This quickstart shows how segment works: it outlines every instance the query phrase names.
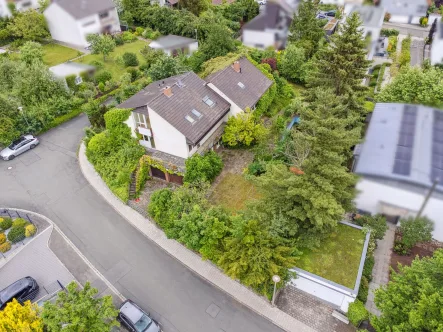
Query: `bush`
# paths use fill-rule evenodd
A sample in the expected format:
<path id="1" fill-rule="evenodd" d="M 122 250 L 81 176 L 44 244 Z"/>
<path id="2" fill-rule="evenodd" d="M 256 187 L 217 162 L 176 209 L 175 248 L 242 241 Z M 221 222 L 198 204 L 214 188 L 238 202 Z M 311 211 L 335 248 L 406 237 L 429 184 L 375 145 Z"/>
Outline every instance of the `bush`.
<path id="1" fill-rule="evenodd" d="M 359 225 L 363 227 L 365 226 L 370 228 L 371 230 L 371 236 L 375 239 L 379 240 L 383 239 L 384 236 L 388 228 L 387 222 L 385 217 L 379 214 L 374 216 L 366 215 L 358 216 L 354 218 L 354 222 Z"/>
<path id="2" fill-rule="evenodd" d="M 425 27 L 428 25 L 428 18 L 426 17 L 421 17 L 419 20 L 419 22 L 420 26 Z"/>
<path id="3" fill-rule="evenodd" d="M 186 168 L 186 172 L 184 178 L 184 182 L 189 183 L 195 183 L 201 181 L 205 181 L 212 182 L 215 178 L 221 171 L 223 167 L 223 162 L 220 156 L 218 156 L 214 151 L 210 151 L 203 156 L 199 155 L 201 154 L 196 153 L 190 158 L 185 161 Z"/>
<path id="4" fill-rule="evenodd" d="M 236 115 L 229 118 L 222 137 L 223 142 L 232 147 L 239 146 L 250 146 L 254 144 L 266 135 L 267 131 L 262 123 L 256 123 L 255 119 L 249 109 L 244 112 Z"/>
<path id="5" fill-rule="evenodd" d="M 137 27 L 134 34 L 137 36 L 141 36 L 145 30 L 141 27 Z"/>
<path id="6" fill-rule="evenodd" d="M 372 280 L 372 272 L 375 262 L 374 256 L 372 254 L 366 257 L 363 269 L 363 271 L 362 275 L 367 278 L 368 282 Z"/>
<path id="7" fill-rule="evenodd" d="M 25 238 L 25 228 L 23 227 L 12 227 L 7 236 L 8 240 L 13 243 L 19 242 Z"/>
<path id="8" fill-rule="evenodd" d="M 28 237 L 32 237 L 36 232 L 37 231 L 36 227 L 32 224 L 25 226 L 25 235 L 28 239 Z"/>
<path id="9" fill-rule="evenodd" d="M 112 79 L 112 75 L 109 71 L 101 70 L 103 71 L 99 71 L 95 74 L 94 79 L 97 84 L 101 83 L 105 84 L 108 81 Z"/>
<path id="10" fill-rule="evenodd" d="M 264 162 L 256 161 L 248 165 L 248 174 L 255 175 L 253 176 L 258 176 L 264 173 L 265 173 L 266 169 L 265 163 Z"/>
<path id="11" fill-rule="evenodd" d="M 127 52 L 123 54 L 123 60 L 126 67 L 133 67 L 138 66 L 139 62 L 135 53 L 129 52 Z"/>
<path id="12" fill-rule="evenodd" d="M 24 227 L 23 228 L 30 223 L 26 220 L 22 218 L 18 218 L 13 221 L 12 226 L 13 228 L 18 227 L 16 228 L 20 227 Z"/>
<path id="13" fill-rule="evenodd" d="M 102 82 L 101 81 L 98 85 L 98 89 L 102 92 L 106 91 L 105 90 L 105 84 Z"/>
<path id="14" fill-rule="evenodd" d="M 129 43 L 134 41 L 137 40 L 137 36 L 135 36 L 132 32 L 128 31 L 126 31 L 121 34 L 122 38 L 125 43 Z"/>
<path id="15" fill-rule="evenodd" d="M 5 253 L 11 249 L 11 244 L 10 242 L 6 242 L 0 245 L 0 251 L 1 253 Z"/>
<path id="16" fill-rule="evenodd" d="M 124 44 L 125 42 L 122 36 L 122 34 L 116 34 L 113 36 L 116 46 L 120 46 Z"/>
<path id="17" fill-rule="evenodd" d="M 432 221 L 426 217 L 422 217 L 416 218 L 411 217 L 407 219 L 401 220 L 399 229 L 402 235 L 401 243 L 406 249 L 410 249 L 418 243 L 421 242 L 426 242 L 432 240 L 432 233 L 434 226 Z"/>
<path id="18" fill-rule="evenodd" d="M 361 301 L 357 300 L 354 302 L 349 304 L 348 314 L 347 315 L 349 319 L 349 320 L 354 326 L 358 327 L 362 321 L 367 320 L 369 317 L 368 311 L 366 309 L 364 305 Z"/>
<path id="19" fill-rule="evenodd" d="M 4 233 L 0 233 L 0 244 L 2 244 L 6 242 L 6 235 Z"/>
<path id="20" fill-rule="evenodd" d="M 274 58 L 265 58 L 267 59 L 262 59 L 261 62 L 262 63 L 268 64 L 271 68 L 273 71 L 277 70 L 277 60 Z"/>
<path id="21" fill-rule="evenodd" d="M 139 77 L 140 73 L 140 71 L 135 68 L 128 68 L 127 71 L 127 73 L 129 73 L 131 77 L 131 82 L 133 82 Z"/>
<path id="22" fill-rule="evenodd" d="M 395 29 L 381 29 L 381 35 L 384 36 L 388 37 L 393 36 L 398 36 L 399 34 L 399 30 Z"/>
<path id="23" fill-rule="evenodd" d="M 95 60 L 93 61 L 92 61 L 89 63 L 90 65 L 95 67 L 98 71 L 99 70 L 104 68 L 104 64 L 102 62 Z"/>
<path id="24" fill-rule="evenodd" d="M 368 279 L 364 276 L 362 276 L 360 285 L 357 297 L 357 299 L 364 303 L 366 303 L 369 291 L 369 283 Z"/>
<path id="25" fill-rule="evenodd" d="M 12 220 L 9 218 L 0 218 L 0 229 L 4 231 L 5 230 L 9 229 L 12 225 Z"/>
<path id="26" fill-rule="evenodd" d="M 70 75 L 66 77 L 65 78 L 67 85 L 72 91 L 76 91 L 77 90 L 77 86 L 75 82 L 76 78 L 76 75 Z"/>

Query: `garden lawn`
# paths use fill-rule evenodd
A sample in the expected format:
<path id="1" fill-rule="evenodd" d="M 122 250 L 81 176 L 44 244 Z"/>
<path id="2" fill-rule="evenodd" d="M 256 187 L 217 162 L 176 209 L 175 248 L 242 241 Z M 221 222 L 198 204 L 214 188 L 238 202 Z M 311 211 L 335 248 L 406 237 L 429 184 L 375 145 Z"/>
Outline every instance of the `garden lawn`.
<path id="1" fill-rule="evenodd" d="M 106 57 L 106 61 L 103 60 L 103 54 L 90 54 L 76 60 L 75 62 L 89 64 L 93 61 L 101 61 L 104 65 L 104 70 L 111 72 L 113 80 L 117 80 L 126 72 L 126 68 L 117 64 L 114 59 L 118 56 L 122 56 L 125 52 L 131 52 L 136 54 L 141 65 L 145 61 L 139 51 L 149 44 L 142 40 L 138 40 L 131 43 L 124 44 L 115 48 L 113 52 L 108 56 Z"/>
<path id="2" fill-rule="evenodd" d="M 244 176 L 240 174 L 226 173 L 221 180 L 216 186 L 210 197 L 210 200 L 213 204 L 220 205 L 233 212 L 239 211 L 245 207 L 245 203 L 249 200 L 258 199 L 260 196 L 253 184 L 244 178 Z"/>
<path id="3" fill-rule="evenodd" d="M 365 240 L 365 234 L 361 230 L 339 223 L 335 231 L 330 234 L 329 238 L 322 242 L 319 249 L 313 250 L 304 250 L 302 255 L 297 263 L 297 267 L 304 270 L 354 290 L 355 283 L 357 276 Z"/>
<path id="4" fill-rule="evenodd" d="M 43 50 L 44 54 L 43 56 L 43 60 L 46 65 L 50 67 L 63 63 L 67 61 L 75 58 L 82 54 L 84 54 L 77 50 L 66 47 L 58 44 L 51 43 L 49 44 L 43 45 Z"/>

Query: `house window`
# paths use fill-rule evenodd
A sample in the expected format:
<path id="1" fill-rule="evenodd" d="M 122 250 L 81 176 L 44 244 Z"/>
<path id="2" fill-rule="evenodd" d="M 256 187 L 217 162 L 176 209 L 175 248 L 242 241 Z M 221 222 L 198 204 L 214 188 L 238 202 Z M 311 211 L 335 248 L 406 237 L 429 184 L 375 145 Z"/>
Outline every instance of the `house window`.
<path id="1" fill-rule="evenodd" d="M 238 82 L 238 86 L 243 89 L 245 89 L 245 85 L 241 82 Z"/>
<path id="2" fill-rule="evenodd" d="M 208 97 L 210 96 L 205 96 L 203 99 L 203 101 L 210 107 L 212 107 L 216 104 Z"/>
<path id="3" fill-rule="evenodd" d="M 185 119 L 192 124 L 196 123 L 195 122 L 195 121 L 191 116 L 187 115 L 186 114 Z"/>
<path id="4" fill-rule="evenodd" d="M 82 83 L 83 81 L 81 76 L 77 76 L 75 79 L 75 84 L 78 85 Z"/>
<path id="5" fill-rule="evenodd" d="M 189 153 L 193 148 L 193 145 L 189 144 L 188 145 L 188 149 Z"/>
<path id="6" fill-rule="evenodd" d="M 109 17 L 109 12 L 103 12 L 105 13 L 100 13 L 99 16 L 100 19 L 103 19 Z"/>
<path id="7" fill-rule="evenodd" d="M 195 115 L 199 120 L 202 116 L 202 114 L 196 110 L 194 109 L 191 111 L 193 115 Z"/>
<path id="8" fill-rule="evenodd" d="M 146 128 L 150 128 L 149 118 L 148 120 L 145 115 L 140 113 L 134 112 L 133 111 L 135 122 L 136 122 L 136 126 L 139 127 Z"/>

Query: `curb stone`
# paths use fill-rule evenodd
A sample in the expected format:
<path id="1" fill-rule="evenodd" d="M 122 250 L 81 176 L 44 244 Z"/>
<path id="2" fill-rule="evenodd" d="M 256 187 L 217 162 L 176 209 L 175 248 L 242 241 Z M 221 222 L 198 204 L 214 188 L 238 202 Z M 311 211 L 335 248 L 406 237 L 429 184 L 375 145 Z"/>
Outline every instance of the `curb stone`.
<path id="1" fill-rule="evenodd" d="M 92 187 L 125 219 L 149 239 L 155 243 L 173 257 L 202 278 L 223 291 L 229 295 L 234 299 L 287 332 L 314 332 L 315 330 L 273 306 L 267 301 L 236 281 L 230 278 L 209 262 L 202 260 L 200 256 L 189 250 L 174 240 L 167 239 L 166 234 L 155 226 L 153 222 L 145 218 L 130 207 L 122 202 L 114 195 L 103 181 L 90 162 L 86 159 L 86 147 L 82 141 L 79 152 L 79 160 L 80 168 L 84 176 Z"/>

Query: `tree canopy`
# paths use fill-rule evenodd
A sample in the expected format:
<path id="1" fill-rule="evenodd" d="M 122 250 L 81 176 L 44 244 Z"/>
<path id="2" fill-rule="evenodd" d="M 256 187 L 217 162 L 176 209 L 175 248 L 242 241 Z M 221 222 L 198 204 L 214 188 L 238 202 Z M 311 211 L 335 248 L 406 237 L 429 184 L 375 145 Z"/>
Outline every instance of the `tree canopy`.
<path id="1" fill-rule="evenodd" d="M 103 54 L 103 58 L 105 62 L 107 56 L 115 49 L 116 45 L 116 44 L 112 36 L 108 35 L 92 34 L 88 35 L 86 39 L 91 45 L 91 49 L 93 54 Z"/>
<path id="2" fill-rule="evenodd" d="M 112 296 L 109 295 L 101 297 L 97 297 L 98 291 L 96 288 L 92 288 L 89 282 L 86 283 L 83 289 L 79 289 L 78 285 L 73 281 L 66 287 L 68 291 L 59 293 L 55 304 L 48 301 L 44 303 L 41 316 L 48 332 L 71 331 L 111 331 L 113 326 L 120 326 L 116 319 L 118 312 L 115 308 L 112 301 Z"/>
<path id="3" fill-rule="evenodd" d="M 14 16 L 13 20 L 8 24 L 7 28 L 12 35 L 17 38 L 20 38 L 27 41 L 39 41 L 50 36 L 47 26 L 46 20 L 42 14 L 34 10 L 26 10 L 28 11 L 23 11 Z"/>
<path id="4" fill-rule="evenodd" d="M 23 305 L 19 303 L 16 299 L 13 299 L 12 302 L 9 302 L 4 309 L 5 310 L 0 311 L 0 331 L 11 331 L 34 332 L 43 332 L 43 325 L 42 320 L 39 316 L 39 309 L 37 304 L 33 304 L 32 305 L 30 301 L 26 301 Z"/>
<path id="5" fill-rule="evenodd" d="M 377 307 L 381 312 L 380 317 L 372 316 L 371 323 L 378 331 L 409 331 L 413 332 L 432 331 L 443 331 L 443 279 L 442 275 L 443 267 L 443 250 L 441 249 L 434 252 L 433 257 L 419 259 L 417 258 L 412 262 L 411 266 L 399 266 L 399 272 L 392 272 L 389 284 L 375 291 L 375 303 Z"/>

